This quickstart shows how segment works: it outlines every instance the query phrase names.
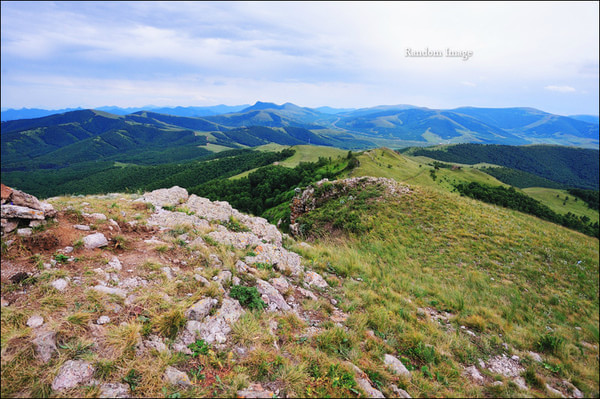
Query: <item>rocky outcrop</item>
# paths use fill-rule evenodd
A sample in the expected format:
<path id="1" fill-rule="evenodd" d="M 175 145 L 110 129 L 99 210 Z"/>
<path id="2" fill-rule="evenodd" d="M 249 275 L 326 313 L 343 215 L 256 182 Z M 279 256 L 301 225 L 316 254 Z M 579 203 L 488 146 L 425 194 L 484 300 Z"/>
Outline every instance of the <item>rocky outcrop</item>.
<path id="1" fill-rule="evenodd" d="M 151 192 L 145 193 L 139 201 L 151 203 L 153 205 L 158 208 L 166 206 L 175 206 L 188 200 L 188 194 L 187 190 L 178 186 L 175 186 L 168 189 L 161 189 L 155 190 Z"/>
<path id="2" fill-rule="evenodd" d="M 34 196 L 1 184 L 1 202 L 0 206 L 1 228 L 2 234 L 10 233 L 20 226 L 26 226 L 35 227 L 45 222 L 46 220 L 55 216 L 56 212 L 51 204 L 40 201 Z"/>

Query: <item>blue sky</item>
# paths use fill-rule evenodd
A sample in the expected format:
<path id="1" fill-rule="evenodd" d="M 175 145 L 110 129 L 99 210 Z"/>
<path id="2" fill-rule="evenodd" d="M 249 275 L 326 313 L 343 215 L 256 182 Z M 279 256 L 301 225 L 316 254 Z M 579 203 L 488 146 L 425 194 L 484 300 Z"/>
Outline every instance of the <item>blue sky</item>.
<path id="1" fill-rule="evenodd" d="M 497 3 L 305 2 L 5 2 L 1 2 L 1 108 L 37 107 L 51 109 L 113 105 L 124 107 L 155 106 L 193 106 L 250 104 L 257 101 L 290 102 L 303 106 L 364 107 L 386 104 L 408 104 L 433 108 L 451 108 L 461 106 L 497 107 L 528 106 L 559 114 L 599 114 L 599 37 L 598 2 Z M 407 57 L 407 51 L 470 51 L 474 54 L 467 60 L 455 57 Z"/>

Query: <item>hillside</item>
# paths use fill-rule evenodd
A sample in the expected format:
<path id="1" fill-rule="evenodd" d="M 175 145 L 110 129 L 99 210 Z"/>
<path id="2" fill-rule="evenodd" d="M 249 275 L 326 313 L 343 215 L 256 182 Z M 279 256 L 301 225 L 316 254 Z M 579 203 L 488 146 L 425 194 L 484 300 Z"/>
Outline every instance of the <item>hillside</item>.
<path id="1" fill-rule="evenodd" d="M 285 238 L 263 220 L 241 214 L 222 203 L 213 203 L 176 188 L 138 195 L 122 194 L 48 199 L 57 211 L 56 221 L 34 228 L 30 236 L 4 235 L 2 241 L 2 397 L 108 395 L 205 397 L 210 396 L 345 397 L 498 396 L 598 395 L 598 240 L 532 217 L 431 188 L 381 179 L 356 178 L 332 183 L 320 183 L 304 191 L 294 208 L 300 238 Z M 95 231 L 108 239 L 100 248 L 87 247 Z"/>

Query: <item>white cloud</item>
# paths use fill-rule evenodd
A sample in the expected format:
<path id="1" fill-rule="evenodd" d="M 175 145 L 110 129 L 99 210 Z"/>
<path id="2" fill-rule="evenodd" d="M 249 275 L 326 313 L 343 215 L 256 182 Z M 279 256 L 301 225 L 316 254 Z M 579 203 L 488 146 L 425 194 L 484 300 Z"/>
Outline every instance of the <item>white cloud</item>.
<path id="1" fill-rule="evenodd" d="M 478 84 L 468 81 L 462 81 L 461 84 L 465 86 L 472 87 L 476 87 L 477 85 Z"/>
<path id="2" fill-rule="evenodd" d="M 563 93 L 567 93 L 576 92 L 576 89 L 570 86 L 565 85 L 561 86 L 553 85 L 548 85 L 550 86 L 545 86 L 544 89 L 551 91 L 553 91 Z"/>

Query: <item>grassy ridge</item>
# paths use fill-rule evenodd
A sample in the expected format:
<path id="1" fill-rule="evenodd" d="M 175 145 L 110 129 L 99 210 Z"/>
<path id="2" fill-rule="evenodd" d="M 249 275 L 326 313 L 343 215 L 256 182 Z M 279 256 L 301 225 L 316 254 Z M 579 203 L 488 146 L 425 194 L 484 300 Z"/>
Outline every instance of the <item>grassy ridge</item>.
<path id="1" fill-rule="evenodd" d="M 413 186 L 413 193 L 381 201 L 364 213 L 362 221 L 369 229 L 360 231 L 360 236 L 350 233 L 342 239 L 317 239 L 312 249 L 302 249 L 303 253 L 318 270 L 331 272 L 347 278 L 342 286 L 345 297 L 344 309 L 352 314 L 349 335 L 363 337 L 368 329 L 375 331 L 377 344 L 355 354 L 364 364 L 390 350 L 405 358 L 415 370 L 406 388 L 414 396 L 520 396 L 519 391 L 507 382 L 496 390 L 476 385 L 462 375 L 463 367 L 505 352 L 519 355 L 533 372 L 547 382 L 560 378 L 570 379 L 589 396 L 598 395 L 598 352 L 582 346 L 582 342 L 598 344 L 598 240 L 520 213 L 429 188 Z M 335 224 L 332 215 L 345 205 L 336 200 L 309 214 L 303 222 Z M 451 312 L 450 323 L 455 332 L 445 330 L 423 313 L 425 307 Z M 540 346 L 550 330 L 560 344 L 553 350 Z M 540 364 L 527 360 L 526 353 L 530 351 L 542 352 L 544 363 Z M 476 332 L 475 338 L 465 334 L 460 325 Z M 534 395 L 545 395 L 545 390 L 534 388 Z M 543 364 L 552 365 L 557 372 L 550 371 Z M 492 373 L 490 377 L 506 380 Z M 502 349 L 505 342 L 510 350 Z"/>
<path id="2" fill-rule="evenodd" d="M 599 221 L 599 214 L 597 210 L 590 209 L 584 201 L 572 195 L 567 191 L 547 188 L 535 187 L 530 187 L 522 190 L 528 195 L 546 204 L 549 208 L 558 213 L 563 214 L 570 212 L 579 216 L 587 216 L 593 221 Z"/>

